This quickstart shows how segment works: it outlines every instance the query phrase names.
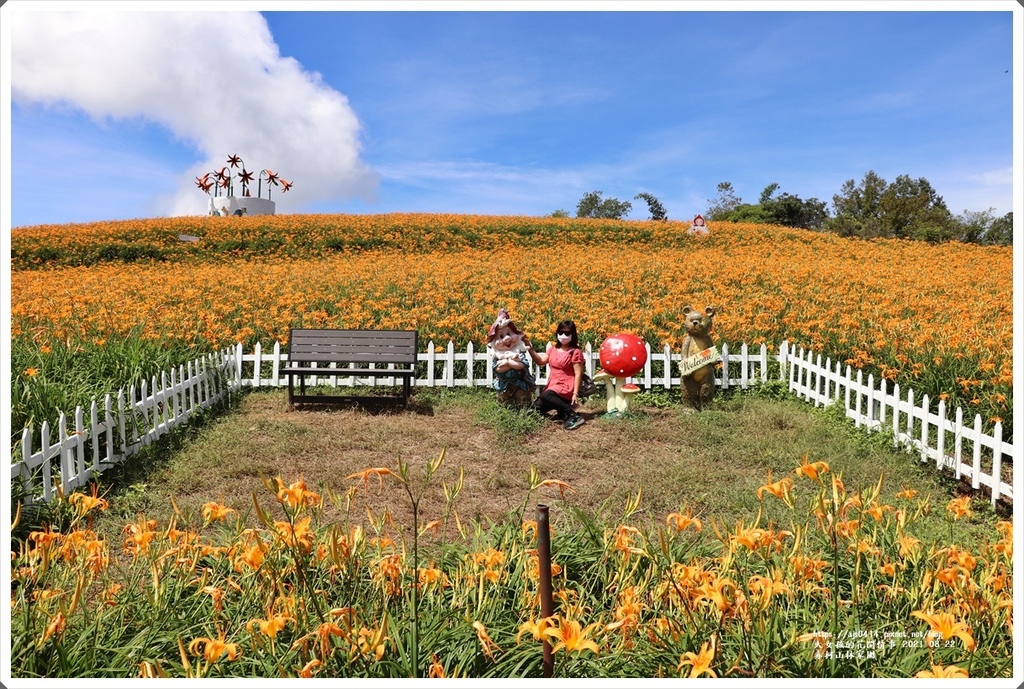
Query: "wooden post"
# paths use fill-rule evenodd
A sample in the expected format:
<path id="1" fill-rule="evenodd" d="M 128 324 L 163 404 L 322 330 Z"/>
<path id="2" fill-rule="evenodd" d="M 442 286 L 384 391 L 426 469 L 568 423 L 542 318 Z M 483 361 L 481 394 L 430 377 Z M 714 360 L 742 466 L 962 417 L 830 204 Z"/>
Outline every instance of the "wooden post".
<path id="1" fill-rule="evenodd" d="M 538 504 L 537 509 L 539 577 L 539 593 L 542 618 L 550 618 L 553 614 L 553 597 L 551 577 L 551 562 L 549 516 L 549 509 L 547 505 Z M 549 640 L 545 638 L 543 642 L 543 677 L 548 678 L 553 677 L 553 651 Z"/>

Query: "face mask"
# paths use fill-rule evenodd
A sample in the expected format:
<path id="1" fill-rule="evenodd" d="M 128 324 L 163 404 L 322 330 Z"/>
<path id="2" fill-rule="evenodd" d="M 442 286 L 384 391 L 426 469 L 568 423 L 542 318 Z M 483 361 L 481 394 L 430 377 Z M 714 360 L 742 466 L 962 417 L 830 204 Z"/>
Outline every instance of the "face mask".
<path id="1" fill-rule="evenodd" d="M 568 334 L 557 334 L 557 338 L 560 344 L 567 344 L 571 342 L 572 337 Z"/>

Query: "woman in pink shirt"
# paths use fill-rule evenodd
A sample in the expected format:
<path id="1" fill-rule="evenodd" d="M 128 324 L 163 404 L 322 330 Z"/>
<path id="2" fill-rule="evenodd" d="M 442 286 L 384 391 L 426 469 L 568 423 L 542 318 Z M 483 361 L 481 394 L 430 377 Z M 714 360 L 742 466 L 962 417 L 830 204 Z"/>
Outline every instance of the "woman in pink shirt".
<path id="1" fill-rule="evenodd" d="M 543 415 L 554 408 L 558 420 L 566 419 L 562 427 L 568 431 L 582 426 L 585 420 L 575 411 L 579 401 L 578 397 L 583 371 L 583 356 L 578 344 L 578 337 L 575 323 L 571 320 L 563 320 L 558 324 L 556 332 L 556 344 L 549 346 L 546 353 L 540 353 L 535 350 L 529 340 L 525 339 L 530 357 L 539 366 L 548 365 L 549 375 L 547 384 L 534 403 L 536 410 Z"/>

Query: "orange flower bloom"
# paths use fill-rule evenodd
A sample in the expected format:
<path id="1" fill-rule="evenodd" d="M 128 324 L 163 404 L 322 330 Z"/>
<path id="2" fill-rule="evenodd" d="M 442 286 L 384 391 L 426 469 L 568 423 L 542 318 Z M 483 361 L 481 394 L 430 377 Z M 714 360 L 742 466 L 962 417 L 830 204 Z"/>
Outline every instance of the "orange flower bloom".
<path id="1" fill-rule="evenodd" d="M 947 510 L 952 516 L 954 520 L 960 519 L 961 517 L 970 516 L 973 514 L 970 503 L 970 499 L 969 495 L 964 497 L 951 499 L 947 506 Z"/>
<path id="2" fill-rule="evenodd" d="M 236 512 L 234 510 L 212 501 L 205 503 L 202 507 L 202 514 L 205 522 L 224 520 L 228 514 Z"/>
<path id="3" fill-rule="evenodd" d="M 234 643 L 228 643 L 225 641 L 224 632 L 220 631 L 217 639 L 213 639 L 206 637 L 202 637 L 194 639 L 190 642 L 188 648 L 190 653 L 194 655 L 202 655 L 208 663 L 214 663 L 222 656 L 227 654 L 228 660 L 232 661 L 238 658 L 241 654 L 238 645 Z"/>
<path id="4" fill-rule="evenodd" d="M 522 635 L 528 632 L 531 633 L 535 641 L 544 641 L 547 630 L 556 626 L 557 617 L 553 617 L 541 618 L 535 621 L 529 620 L 521 625 L 517 634 L 516 643 L 519 644 Z"/>
<path id="5" fill-rule="evenodd" d="M 538 485 L 538 487 L 543 487 L 554 486 L 558 488 L 560 493 L 560 497 L 563 501 L 565 498 L 565 490 L 575 490 L 572 486 L 563 481 L 555 479 L 542 480 Z"/>
<path id="6" fill-rule="evenodd" d="M 594 641 L 588 638 L 594 631 L 600 628 L 600 623 L 595 622 L 582 629 L 580 621 L 558 618 L 558 626 L 551 628 L 545 629 L 544 634 L 558 641 L 552 648 L 553 653 L 563 650 L 568 653 L 579 653 L 585 650 L 589 650 L 599 655 L 599 647 Z"/>
<path id="7" fill-rule="evenodd" d="M 806 476 L 811 479 L 820 483 L 819 474 L 824 473 L 829 471 L 829 465 L 823 461 L 808 462 L 808 456 L 806 453 L 802 459 L 802 464 L 794 470 L 797 476 Z"/>
<path id="8" fill-rule="evenodd" d="M 381 467 L 371 468 L 345 476 L 346 479 L 358 478 L 361 486 L 367 487 L 370 476 L 377 476 L 380 483 L 380 489 L 383 490 L 383 476 L 391 476 L 401 481 L 400 477 L 389 469 Z"/>
<path id="9" fill-rule="evenodd" d="M 318 669 L 322 667 L 323 663 L 319 660 L 314 658 L 307 662 L 299 672 L 299 677 L 304 678 L 309 678 L 313 677 Z"/>
<path id="10" fill-rule="evenodd" d="M 701 647 L 700 652 L 696 654 L 692 652 L 684 652 L 681 656 L 676 670 L 682 675 L 685 666 L 690 666 L 690 672 L 688 676 L 692 678 L 698 677 L 705 674 L 711 677 L 717 677 L 717 675 L 711 668 L 714 658 L 714 646 L 713 642 L 705 642 Z"/>
<path id="11" fill-rule="evenodd" d="M 972 635 L 970 626 L 965 623 L 957 621 L 953 614 L 942 612 L 930 614 L 919 611 L 914 611 L 910 614 L 928 623 L 931 628 L 928 633 L 928 637 L 938 636 L 943 640 L 947 640 L 955 636 L 962 640 L 967 650 L 973 651 L 976 645 Z"/>
<path id="12" fill-rule="evenodd" d="M 692 516 L 692 508 L 688 508 L 685 515 L 678 513 L 670 513 L 666 518 L 666 523 L 669 527 L 673 527 L 678 533 L 692 526 L 696 532 L 701 532 L 703 525 L 701 520 Z"/>
<path id="13" fill-rule="evenodd" d="M 804 633 L 795 639 L 799 642 L 804 642 L 811 641 L 815 642 L 816 646 L 815 654 L 820 657 L 824 655 L 828 650 L 831 633 L 823 631 Z"/>
<path id="14" fill-rule="evenodd" d="M 915 498 L 919 493 L 919 491 L 914 489 L 904 487 L 901 491 L 896 494 L 897 498 L 905 499 L 909 500 Z"/>
<path id="15" fill-rule="evenodd" d="M 793 478 L 786 477 L 774 483 L 771 480 L 771 471 L 769 468 L 766 484 L 758 488 L 756 493 L 759 500 L 763 500 L 763 494 L 767 492 L 784 501 L 788 506 L 792 508 L 793 504 L 788 492 L 793 488 Z"/>
<path id="16" fill-rule="evenodd" d="M 94 509 L 105 511 L 109 505 L 106 500 L 95 495 L 90 496 L 77 492 L 72 494 L 67 498 L 71 504 L 76 506 L 79 515 L 82 516 Z"/>
<path id="17" fill-rule="evenodd" d="M 479 621 L 474 621 L 471 626 L 475 629 L 483 651 L 486 657 L 493 661 L 494 657 L 493 650 L 501 651 L 500 647 L 491 639 L 484 625 Z"/>
<path id="18" fill-rule="evenodd" d="M 265 619 L 255 619 L 251 620 L 247 623 L 246 628 L 250 633 L 254 626 L 258 626 L 261 633 L 271 639 L 275 639 L 278 632 L 282 630 L 289 621 L 295 621 L 290 615 L 280 613 L 272 615 Z"/>
<path id="19" fill-rule="evenodd" d="M 438 657 L 436 654 L 431 654 L 431 666 L 428 672 L 428 678 L 445 678 L 446 676 L 445 670 Z"/>
<path id="20" fill-rule="evenodd" d="M 321 498 L 319 494 L 308 490 L 304 481 L 300 480 L 294 482 L 285 488 L 282 479 L 278 478 L 276 480 L 278 485 L 277 496 L 278 501 L 294 510 L 300 506 L 305 506 L 309 507 L 321 505 Z"/>

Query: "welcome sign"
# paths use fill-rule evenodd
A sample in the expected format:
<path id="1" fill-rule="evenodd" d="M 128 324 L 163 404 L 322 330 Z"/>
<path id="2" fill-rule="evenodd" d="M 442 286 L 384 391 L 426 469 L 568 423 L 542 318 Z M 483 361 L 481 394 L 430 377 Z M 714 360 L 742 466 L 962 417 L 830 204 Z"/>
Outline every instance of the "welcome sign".
<path id="1" fill-rule="evenodd" d="M 713 346 L 702 351 L 695 355 L 682 360 L 680 364 L 680 368 L 681 376 L 685 376 L 706 365 L 719 361 L 721 357 L 717 347 Z"/>

